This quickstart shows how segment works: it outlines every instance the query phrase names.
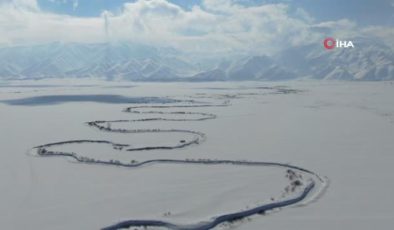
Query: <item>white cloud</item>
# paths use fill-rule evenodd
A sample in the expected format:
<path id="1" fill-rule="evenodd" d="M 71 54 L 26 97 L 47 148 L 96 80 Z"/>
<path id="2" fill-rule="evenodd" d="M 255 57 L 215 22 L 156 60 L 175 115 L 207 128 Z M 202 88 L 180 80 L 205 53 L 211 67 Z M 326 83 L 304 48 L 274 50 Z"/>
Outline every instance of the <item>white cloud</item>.
<path id="1" fill-rule="evenodd" d="M 273 52 L 278 48 L 305 43 L 309 43 L 318 39 L 322 36 L 321 28 L 339 31 L 354 31 L 357 25 L 346 19 L 337 21 L 314 24 L 314 20 L 303 10 L 299 9 L 294 13 L 289 13 L 289 6 L 285 4 L 269 4 L 248 6 L 239 4 L 234 0 L 204 0 L 201 6 L 194 6 L 190 11 L 164 0 L 137 0 L 136 2 L 124 4 L 122 11 L 118 15 L 104 10 L 100 17 L 85 18 L 54 14 L 40 11 L 35 0 L 0 0 L 0 35 L 0 43 L 15 44 L 23 44 L 42 43 L 55 41 L 91 43 L 109 41 L 130 41 L 167 46 L 172 46 L 195 52 L 245 52 L 252 53 Z M 75 8 L 79 1 L 75 0 Z"/>
<path id="2" fill-rule="evenodd" d="M 22 10 L 38 10 L 38 4 L 36 0 L 0 0 L 0 7 L 5 5 L 8 6 L 15 8 L 21 9 Z"/>
<path id="3" fill-rule="evenodd" d="M 36 6 L 37 4 L 32 1 L 22 0 L 13 1 L 3 2 L 0 5 L 0 35 L 1 33 L 0 43 L 13 44 L 30 44 L 43 43 L 57 41 L 61 41 L 68 42 L 72 41 L 83 42 L 100 42 L 104 36 L 102 28 L 102 20 L 99 18 L 81 18 L 42 12 Z"/>
<path id="4" fill-rule="evenodd" d="M 111 25 L 109 29 L 113 39 L 129 39 L 153 43 L 168 44 L 196 51 L 200 50 L 235 51 L 241 50 L 246 52 L 255 51 L 270 51 L 284 42 L 299 43 L 308 33 L 308 27 L 305 19 L 288 16 L 288 6 L 283 4 L 272 4 L 248 7 L 222 0 L 205 0 L 202 6 L 196 6 L 188 11 L 181 8 L 164 0 L 157 0 L 145 1 L 141 0 L 134 3 L 126 3 L 122 13 L 108 18 Z"/>
<path id="5" fill-rule="evenodd" d="M 382 40 L 394 50 L 394 28 L 390 27 L 382 26 L 370 26 L 363 29 L 362 28 L 362 33 L 364 36 L 371 37 L 371 38 L 376 37 Z"/>
<path id="6" fill-rule="evenodd" d="M 320 23 L 314 26 L 317 26 L 315 27 L 327 28 L 335 30 L 348 30 L 352 29 L 356 27 L 356 23 L 347 19 L 340 19 L 342 20 L 332 21 L 328 21 Z"/>
<path id="7" fill-rule="evenodd" d="M 73 5 L 73 9 L 74 11 L 78 8 L 79 4 L 79 1 L 77 0 L 73 0 L 72 7 Z"/>
<path id="8" fill-rule="evenodd" d="M 328 36 L 346 40 L 348 38 L 355 37 L 360 35 L 358 29 L 358 27 L 356 23 L 347 19 L 339 19 L 341 20 L 331 21 L 327 21 L 316 24 L 311 25 L 311 30 L 315 32 L 319 33 L 325 37 L 327 37 Z"/>
<path id="9" fill-rule="evenodd" d="M 78 8 L 79 4 L 79 0 L 47 0 L 50 2 L 60 4 L 68 4 L 72 6 L 73 11 L 74 11 Z"/>

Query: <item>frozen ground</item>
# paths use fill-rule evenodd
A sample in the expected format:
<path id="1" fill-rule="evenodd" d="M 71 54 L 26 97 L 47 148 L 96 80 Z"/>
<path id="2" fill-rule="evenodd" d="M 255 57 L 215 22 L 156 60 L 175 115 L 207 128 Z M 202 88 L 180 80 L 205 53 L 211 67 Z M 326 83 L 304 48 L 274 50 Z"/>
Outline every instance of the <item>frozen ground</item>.
<path id="1" fill-rule="evenodd" d="M 394 191 L 391 181 L 394 145 L 394 85 L 390 82 L 368 83 L 334 82 L 228 83 L 175 83 L 127 84 L 86 81 L 77 85 L 71 82 L 54 81 L 45 83 L 25 82 L 3 83 L 0 88 L 0 125 L 1 129 L 0 180 L 0 222 L 5 229 L 97 229 L 129 219 L 154 219 L 180 224 L 195 224 L 223 214 L 245 210 L 264 204 L 292 198 L 300 194 L 301 189 L 286 194 L 285 189 L 289 184 L 285 168 L 268 166 L 184 164 L 152 164 L 137 168 L 80 163 L 69 157 L 39 157 L 33 147 L 67 140 L 105 140 L 138 148 L 146 146 L 172 146 L 198 139 L 198 143 L 182 148 L 169 150 L 131 151 L 113 149 L 113 145 L 88 143 L 50 146 L 47 150 L 71 152 L 102 161 L 116 160 L 128 164 L 132 161 L 140 162 L 153 159 L 214 159 L 280 162 L 303 167 L 329 179 L 329 185 L 324 193 L 320 193 L 321 185 L 300 205 L 293 205 L 263 216 L 257 215 L 231 225 L 235 229 L 369 229 L 374 228 L 387 229 L 394 224 L 394 201 L 391 197 Z M 143 130 L 160 129 L 192 130 L 203 133 L 204 137 L 189 133 L 123 133 L 100 130 L 85 123 L 93 121 L 139 120 L 147 118 L 162 118 L 152 121 L 103 123 L 104 127 L 111 129 Z M 164 111 L 167 113 L 127 113 L 122 110 L 131 106 L 174 105 L 196 103 L 218 105 L 230 100 L 228 106 L 177 108 L 140 108 L 140 112 Z M 304 184 L 316 177 L 297 171 L 302 175 Z M 215 114 L 215 119 L 197 120 L 205 116 L 197 113 Z M 43 99 L 52 103 L 35 103 Z M 190 114 L 173 114 L 184 110 Z M 172 99 L 184 101 L 176 103 Z"/>

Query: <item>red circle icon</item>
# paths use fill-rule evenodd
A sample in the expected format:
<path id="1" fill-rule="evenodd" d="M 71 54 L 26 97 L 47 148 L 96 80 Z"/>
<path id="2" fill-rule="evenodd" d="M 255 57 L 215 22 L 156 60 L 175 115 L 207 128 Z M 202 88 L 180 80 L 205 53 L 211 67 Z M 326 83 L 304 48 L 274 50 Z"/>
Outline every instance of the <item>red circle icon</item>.
<path id="1" fill-rule="evenodd" d="M 325 48 L 327 49 L 331 49 L 335 48 L 336 44 L 336 43 L 335 39 L 330 37 L 331 38 L 326 38 L 323 43 Z"/>

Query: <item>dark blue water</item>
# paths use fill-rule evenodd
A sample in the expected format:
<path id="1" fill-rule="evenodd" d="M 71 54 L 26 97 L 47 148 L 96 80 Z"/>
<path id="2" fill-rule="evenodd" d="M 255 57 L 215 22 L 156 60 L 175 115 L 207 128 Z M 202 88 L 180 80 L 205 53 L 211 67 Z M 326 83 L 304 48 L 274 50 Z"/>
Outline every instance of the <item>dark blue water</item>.
<path id="1" fill-rule="evenodd" d="M 21 106 L 30 106 L 49 105 L 53 105 L 65 103 L 76 102 L 94 102 L 98 103 L 119 104 L 131 103 L 134 104 L 147 103 L 145 104 L 154 103 L 170 103 L 181 102 L 178 100 L 168 98 L 154 97 L 129 97 L 118 95 L 104 95 L 98 94 L 100 95 L 53 95 L 39 96 L 17 99 L 5 100 L 1 100 L 0 102 L 10 105 Z"/>

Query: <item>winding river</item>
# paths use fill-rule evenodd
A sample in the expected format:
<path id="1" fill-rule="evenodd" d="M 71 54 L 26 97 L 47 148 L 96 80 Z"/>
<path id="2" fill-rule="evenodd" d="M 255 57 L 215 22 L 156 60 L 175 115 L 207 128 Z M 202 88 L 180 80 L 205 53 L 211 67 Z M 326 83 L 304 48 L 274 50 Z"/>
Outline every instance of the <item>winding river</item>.
<path id="1" fill-rule="evenodd" d="M 109 145 L 116 151 L 138 151 L 161 150 L 181 149 L 189 146 L 201 144 L 207 138 L 205 133 L 187 129 L 137 129 L 113 128 L 112 125 L 115 124 L 162 121 L 189 122 L 195 121 L 198 122 L 217 118 L 216 114 L 203 112 L 179 111 L 180 109 L 210 107 L 222 107 L 231 106 L 230 101 L 227 100 L 222 103 L 217 104 L 209 103 L 201 103 L 189 102 L 189 104 L 161 105 L 152 105 L 134 106 L 125 108 L 122 112 L 147 116 L 157 116 L 155 117 L 145 117 L 140 119 L 124 120 L 100 120 L 87 122 L 87 125 L 102 132 L 111 132 L 128 134 L 145 133 L 174 133 L 189 134 L 194 137 L 189 140 L 183 140 L 179 143 L 171 145 L 161 145 L 153 146 L 133 147 L 127 144 L 113 142 L 106 140 L 94 140 L 86 139 L 65 141 L 45 144 L 34 147 L 34 154 L 41 157 L 66 157 L 80 163 L 108 166 L 114 166 L 128 168 L 137 168 L 143 166 L 148 166 L 154 164 L 190 164 L 209 165 L 207 166 L 223 165 L 265 167 L 270 166 L 283 168 L 288 172 L 309 175 L 309 180 L 294 179 L 292 182 L 293 187 L 299 187 L 299 192 L 288 197 L 274 202 L 262 204 L 247 210 L 219 215 L 204 222 L 187 225 L 179 225 L 172 223 L 159 220 L 128 220 L 113 224 L 102 228 L 106 230 L 125 229 L 132 227 L 163 227 L 175 230 L 208 230 L 226 222 L 231 222 L 255 215 L 264 213 L 270 210 L 296 204 L 306 200 L 308 197 L 317 196 L 321 193 L 326 185 L 326 181 L 316 173 L 304 168 L 288 164 L 273 162 L 239 161 L 230 160 L 192 159 L 178 160 L 180 159 L 155 159 L 143 161 L 134 161 L 127 163 L 116 160 L 101 160 L 88 157 L 73 152 L 59 151 L 51 150 L 51 147 L 59 147 L 71 144 L 84 144 L 84 143 Z M 282 88 L 273 93 L 291 93 L 294 91 L 284 91 Z"/>

